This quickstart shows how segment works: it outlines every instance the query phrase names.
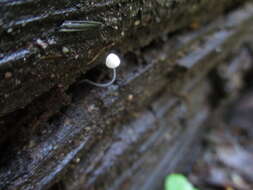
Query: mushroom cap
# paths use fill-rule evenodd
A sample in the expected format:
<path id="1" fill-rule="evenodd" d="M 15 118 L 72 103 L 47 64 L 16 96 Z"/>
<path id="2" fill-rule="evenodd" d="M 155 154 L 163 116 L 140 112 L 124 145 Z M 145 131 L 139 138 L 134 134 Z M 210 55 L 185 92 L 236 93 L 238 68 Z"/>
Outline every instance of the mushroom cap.
<path id="1" fill-rule="evenodd" d="M 107 67 L 111 69 L 115 69 L 116 68 L 120 65 L 121 61 L 118 55 L 114 54 L 115 53 L 110 53 L 106 58 L 106 63 L 105 63 Z"/>

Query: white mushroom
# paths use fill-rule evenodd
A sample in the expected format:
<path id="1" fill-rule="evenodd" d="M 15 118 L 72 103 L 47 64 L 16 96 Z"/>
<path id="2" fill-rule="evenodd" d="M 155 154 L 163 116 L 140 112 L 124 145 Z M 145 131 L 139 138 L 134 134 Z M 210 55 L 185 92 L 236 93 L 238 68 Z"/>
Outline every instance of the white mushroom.
<path id="1" fill-rule="evenodd" d="M 108 68 L 113 69 L 117 68 L 120 64 L 121 60 L 120 60 L 119 56 L 113 53 L 110 53 L 106 58 L 106 63 L 105 63 Z"/>
<path id="2" fill-rule="evenodd" d="M 116 78 L 116 69 L 120 64 L 121 60 L 120 60 L 119 56 L 113 53 L 110 53 L 106 58 L 105 64 L 107 68 L 112 69 L 113 73 L 113 75 L 111 81 L 110 81 L 106 83 L 99 83 L 88 80 L 90 79 L 85 79 L 80 82 L 85 82 L 95 86 L 102 87 L 107 87 L 111 85 L 115 82 Z"/>

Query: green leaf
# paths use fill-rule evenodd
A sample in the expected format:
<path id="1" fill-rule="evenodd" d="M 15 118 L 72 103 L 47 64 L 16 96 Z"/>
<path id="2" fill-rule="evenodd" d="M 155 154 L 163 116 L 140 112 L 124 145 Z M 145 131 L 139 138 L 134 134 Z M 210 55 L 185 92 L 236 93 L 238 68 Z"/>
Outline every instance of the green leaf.
<path id="1" fill-rule="evenodd" d="M 172 174 L 166 177 L 165 186 L 165 190 L 199 190 L 195 188 L 194 188 L 192 184 L 190 183 L 186 177 L 180 174 Z"/>

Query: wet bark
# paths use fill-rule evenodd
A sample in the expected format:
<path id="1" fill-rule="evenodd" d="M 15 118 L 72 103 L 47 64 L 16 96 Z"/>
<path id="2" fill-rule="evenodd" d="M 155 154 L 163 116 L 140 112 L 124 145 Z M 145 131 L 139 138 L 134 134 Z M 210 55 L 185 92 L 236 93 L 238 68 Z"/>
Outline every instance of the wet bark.
<path id="1" fill-rule="evenodd" d="M 47 92 L 51 89 L 63 88 L 65 90 L 72 84 L 84 73 L 94 65 L 107 51 L 114 50 L 122 51 L 122 54 L 134 48 L 147 45 L 152 39 L 165 32 L 172 32 L 188 26 L 194 22 L 206 22 L 216 15 L 221 14 L 232 6 L 236 6 L 240 1 L 228 0 L 223 0 L 218 3 L 207 1 L 200 2 L 196 0 L 186 1 L 182 0 L 178 1 L 132 1 L 128 0 L 116 1 L 76 1 L 71 3 L 62 1 L 41 1 L 35 0 L 7 1 L 0 1 L 0 30 L 1 34 L 0 49 L 1 56 L 0 63 L 1 68 L 0 73 L 1 78 L 0 85 L 0 116 L 4 115 L 24 107 L 30 103 L 36 98 Z M 87 27 L 87 30 L 80 32 L 65 33 L 59 31 L 61 24 L 66 20 L 76 20 L 95 21 L 102 24 L 98 27 Z"/>
<path id="2" fill-rule="evenodd" d="M 129 0 L 113 1 L 76 1 L 71 3 L 63 1 L 22 0 L 18 1 L 5 0 L 0 2 L 0 117 L 0 149 L 1 153 L 0 164 L 0 189 L 108 189 L 144 189 L 155 189 L 160 187 L 164 176 L 181 167 L 189 160 L 194 159 L 192 144 L 196 144 L 204 122 L 212 111 L 221 105 L 223 101 L 235 97 L 243 87 L 245 74 L 252 69 L 252 35 L 253 9 L 251 4 L 243 5 L 241 1 L 226 0 L 216 1 L 179 0 L 175 1 L 133 1 Z M 112 50 L 121 56 L 122 65 L 118 70 L 118 77 L 116 83 L 108 88 L 100 88 L 78 83 L 84 78 L 95 80 L 108 80 L 107 71 L 103 66 L 104 57 Z M 61 24 L 67 20 L 95 21 L 97 25 L 87 26 L 83 32 L 61 32 Z"/>

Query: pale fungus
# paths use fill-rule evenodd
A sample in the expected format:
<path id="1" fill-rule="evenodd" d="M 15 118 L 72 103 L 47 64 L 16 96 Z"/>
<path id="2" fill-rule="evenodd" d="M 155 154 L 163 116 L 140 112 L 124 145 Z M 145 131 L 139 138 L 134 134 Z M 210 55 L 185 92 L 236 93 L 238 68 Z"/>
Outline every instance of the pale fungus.
<path id="1" fill-rule="evenodd" d="M 105 63 L 108 68 L 112 69 L 116 69 L 120 64 L 120 59 L 116 54 L 112 53 L 110 53 L 106 58 L 106 63 Z"/>
<path id="2" fill-rule="evenodd" d="M 120 65 L 121 61 L 118 55 L 114 54 L 115 53 L 111 53 L 107 55 L 105 63 L 106 67 L 113 70 L 113 73 L 112 80 L 106 83 L 98 83 L 91 81 L 87 79 L 86 79 L 80 82 L 85 82 L 91 84 L 95 86 L 102 87 L 107 87 L 111 85 L 115 82 L 116 78 L 116 68 Z"/>

